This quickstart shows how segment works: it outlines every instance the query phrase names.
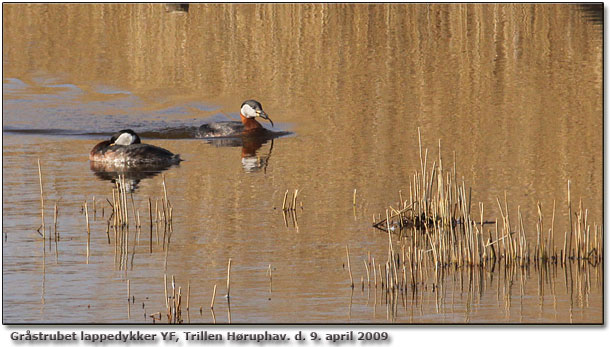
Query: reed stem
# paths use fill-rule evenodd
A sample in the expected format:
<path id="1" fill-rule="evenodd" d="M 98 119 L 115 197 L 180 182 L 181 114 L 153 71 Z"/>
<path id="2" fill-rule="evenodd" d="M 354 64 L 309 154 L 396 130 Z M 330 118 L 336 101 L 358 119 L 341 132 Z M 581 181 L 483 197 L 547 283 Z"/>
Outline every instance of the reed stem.
<path id="1" fill-rule="evenodd" d="M 227 270 L 227 292 L 226 297 L 229 298 L 230 296 L 230 278 L 231 264 L 232 260 L 233 259 L 229 258 Z"/>
<path id="2" fill-rule="evenodd" d="M 350 279 L 350 284 L 351 288 L 354 288 L 354 283 L 353 279 L 352 274 L 350 263 L 349 249 L 347 245 L 346 244 L 347 262 Z"/>

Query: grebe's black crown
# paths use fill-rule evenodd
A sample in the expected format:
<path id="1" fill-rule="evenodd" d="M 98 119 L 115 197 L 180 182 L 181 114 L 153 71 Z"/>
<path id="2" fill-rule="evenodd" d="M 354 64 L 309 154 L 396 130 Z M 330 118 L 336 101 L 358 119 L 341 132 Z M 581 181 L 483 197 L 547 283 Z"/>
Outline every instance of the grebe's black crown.
<path id="1" fill-rule="evenodd" d="M 247 100 L 242 103 L 241 107 L 242 107 L 247 104 L 255 110 L 262 110 L 262 106 L 258 101 L 251 99 L 252 100 Z"/>
<path id="2" fill-rule="evenodd" d="M 130 144 L 137 144 L 141 143 L 141 141 L 138 135 L 131 129 L 125 129 L 119 131 L 112 136 L 110 142 L 114 144 L 121 135 L 126 133 L 130 135 L 134 138 L 133 139 Z"/>

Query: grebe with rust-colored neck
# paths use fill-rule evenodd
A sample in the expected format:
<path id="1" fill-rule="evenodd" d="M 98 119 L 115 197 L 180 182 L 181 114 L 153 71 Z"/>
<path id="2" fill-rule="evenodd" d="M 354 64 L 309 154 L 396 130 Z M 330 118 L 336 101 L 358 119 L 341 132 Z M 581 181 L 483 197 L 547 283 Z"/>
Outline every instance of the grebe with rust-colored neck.
<path id="1" fill-rule="evenodd" d="M 114 165 L 121 165 L 136 166 L 141 164 L 148 165 L 161 165 L 176 164 L 181 161 L 179 155 L 175 154 L 163 148 L 147 144 L 142 144 L 138 135 L 132 129 L 126 129 L 118 132 L 113 135 L 110 140 L 103 141 L 97 144 L 91 151 L 89 157 L 90 161 L 95 162 L 99 162 Z"/>
<path id="2" fill-rule="evenodd" d="M 258 117 L 267 120 L 274 126 L 272 121 L 263 109 L 261 103 L 255 100 L 246 100 L 241 104 L 240 114 L 241 122 L 232 121 L 216 122 L 202 125 L 199 129 L 199 136 L 204 137 L 223 137 L 240 136 L 244 135 L 249 136 L 258 136 L 267 135 L 272 132 L 264 128 L 256 119 Z"/>

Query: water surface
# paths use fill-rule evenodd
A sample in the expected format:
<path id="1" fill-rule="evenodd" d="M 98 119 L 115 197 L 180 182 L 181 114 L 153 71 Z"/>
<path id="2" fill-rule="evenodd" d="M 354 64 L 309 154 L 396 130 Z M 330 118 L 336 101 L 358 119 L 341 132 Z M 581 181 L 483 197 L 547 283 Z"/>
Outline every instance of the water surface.
<path id="1" fill-rule="evenodd" d="M 445 5 L 407 4 L 191 4 L 187 13 L 166 11 L 163 4 L 3 4 L 3 323 L 152 323 L 150 313 L 165 312 L 164 274 L 185 292 L 190 283 L 190 311 L 184 322 L 281 323 L 397 322 L 402 323 L 601 323 L 603 310 L 602 267 L 511 270 L 450 272 L 443 280 L 442 295 L 430 289 L 435 276 L 418 293 L 408 291 L 392 310 L 381 289 L 361 289 L 360 280 L 367 278 L 363 260 L 387 258 L 387 235 L 371 228 L 372 218 L 408 192 L 413 173 L 420 168 L 418 127 L 431 158 L 436 158 L 440 140 L 445 165 L 454 165 L 472 190 L 472 201 L 482 201 L 489 220 L 500 217 L 495 198 L 507 196 L 513 216 L 521 209 L 528 238 L 535 240 L 538 201 L 548 219 L 556 202 L 555 238 L 560 245 L 567 227 L 567 180 L 571 181 L 572 200 L 586 207 L 591 227 L 601 226 L 603 193 L 602 131 L 602 28 L 598 17 L 574 5 L 491 4 Z M 143 140 L 181 154 L 184 163 L 133 183 L 134 206 L 142 213 L 143 229 L 131 263 L 122 269 L 106 230 L 113 184 L 90 171 L 88 151 L 115 131 L 128 127 L 143 134 Z M 188 129 L 208 120 L 237 119 L 240 104 L 251 97 L 260 101 L 278 129 L 294 133 L 264 144 L 244 163 L 243 147 L 163 135 L 167 129 Z M 168 256 L 154 234 L 151 253 L 147 200 L 161 202 L 164 177 L 173 210 L 173 232 Z M 47 228 L 53 224 L 53 209 L 57 203 L 59 242 L 44 242 L 37 231 L 41 223 L 37 158 L 42 168 Z M 298 189 L 297 223 L 284 219 L 281 209 L 285 192 Z M 87 230 L 82 205 L 88 202 L 91 225 L 90 253 L 87 258 Z M 228 258 L 232 258 L 230 314 L 225 289 Z M 346 244 L 349 248 L 356 287 L 352 292 L 346 267 Z M 214 284 L 218 286 L 214 316 L 209 309 Z M 133 302 L 127 304 L 128 279 Z M 272 267 L 272 288 L 270 293 L 268 267 Z"/>

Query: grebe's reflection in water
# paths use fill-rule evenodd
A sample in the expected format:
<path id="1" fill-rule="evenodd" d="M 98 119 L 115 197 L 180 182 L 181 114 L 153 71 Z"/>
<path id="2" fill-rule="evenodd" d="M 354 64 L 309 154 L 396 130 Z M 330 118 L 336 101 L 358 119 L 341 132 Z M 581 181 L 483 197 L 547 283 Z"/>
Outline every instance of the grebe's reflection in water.
<path id="1" fill-rule="evenodd" d="M 140 181 L 146 179 L 152 178 L 175 165 L 170 164 L 140 165 L 135 167 L 126 165 L 102 162 L 90 161 L 90 168 L 96 177 L 102 180 L 106 180 L 115 184 L 119 177 L 119 176 L 123 176 L 125 181 L 125 185 L 128 192 L 135 192 L 138 188 Z"/>
<path id="2" fill-rule="evenodd" d="M 246 136 L 240 137 L 220 138 L 206 139 L 207 142 L 217 147 L 241 147 L 241 163 L 245 172 L 252 173 L 261 171 L 266 172 L 274 145 L 274 139 L 270 138 Z M 269 150 L 264 154 L 259 153 L 259 151 L 263 145 L 270 141 Z"/>

